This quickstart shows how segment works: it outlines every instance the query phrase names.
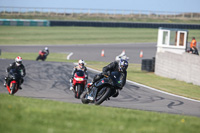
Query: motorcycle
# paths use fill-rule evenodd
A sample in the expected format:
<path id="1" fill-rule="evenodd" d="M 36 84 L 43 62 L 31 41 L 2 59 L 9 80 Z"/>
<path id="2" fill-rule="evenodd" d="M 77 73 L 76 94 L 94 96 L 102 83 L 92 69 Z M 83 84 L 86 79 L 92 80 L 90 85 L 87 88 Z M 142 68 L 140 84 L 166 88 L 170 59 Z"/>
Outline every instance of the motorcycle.
<path id="1" fill-rule="evenodd" d="M 39 52 L 38 58 L 37 56 L 36 60 L 37 62 L 40 58 L 42 61 L 45 61 L 46 57 L 46 52 L 45 52 L 41 50 Z"/>
<path id="2" fill-rule="evenodd" d="M 73 86 L 74 90 L 73 88 L 75 94 L 75 98 L 80 99 L 80 95 L 82 94 L 85 89 L 85 87 L 87 80 L 85 76 L 85 73 L 81 70 L 80 70 L 76 71 L 76 72 L 73 79 L 73 84 L 72 82 Z"/>
<path id="3" fill-rule="evenodd" d="M 109 75 L 104 75 L 101 79 L 93 84 L 89 83 L 88 82 L 88 87 L 85 92 L 81 95 L 81 100 L 83 104 L 94 103 L 95 105 L 99 105 L 105 101 L 106 100 L 110 100 L 110 97 L 117 97 L 119 93 L 118 91 L 121 87 L 120 82 L 120 73 L 118 72 L 113 72 L 108 76 Z"/>
<path id="4" fill-rule="evenodd" d="M 6 87 L 9 93 L 9 94 L 13 95 L 17 92 L 19 88 L 19 84 L 21 77 L 21 76 L 20 72 L 15 69 L 11 69 L 8 76 L 9 80 L 9 84 L 7 81 L 6 83 Z"/>

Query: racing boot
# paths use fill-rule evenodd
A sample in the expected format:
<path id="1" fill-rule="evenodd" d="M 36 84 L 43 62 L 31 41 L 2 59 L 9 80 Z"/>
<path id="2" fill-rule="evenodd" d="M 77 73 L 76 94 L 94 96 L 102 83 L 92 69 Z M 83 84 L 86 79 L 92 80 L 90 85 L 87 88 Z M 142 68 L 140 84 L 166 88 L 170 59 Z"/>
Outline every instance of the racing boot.
<path id="1" fill-rule="evenodd" d="M 6 82 L 4 82 L 4 87 L 6 87 Z"/>
<path id="2" fill-rule="evenodd" d="M 114 94 L 114 95 L 111 96 L 113 97 L 117 97 L 119 95 L 119 91 L 117 89 L 115 93 Z"/>
<path id="3" fill-rule="evenodd" d="M 5 87 L 6 87 L 7 77 L 5 77 L 4 86 Z"/>
<path id="4" fill-rule="evenodd" d="M 72 85 L 70 88 L 71 92 L 73 89 Z"/>
<path id="5" fill-rule="evenodd" d="M 72 78 L 68 81 L 70 81 L 70 89 L 72 92 L 73 88 L 73 78 Z"/>
<path id="6" fill-rule="evenodd" d="M 91 86 L 94 84 L 92 83 L 88 83 L 87 86 L 88 89 L 91 89 Z"/>
<path id="7" fill-rule="evenodd" d="M 22 88 L 23 87 L 19 86 L 19 89 L 22 90 Z"/>

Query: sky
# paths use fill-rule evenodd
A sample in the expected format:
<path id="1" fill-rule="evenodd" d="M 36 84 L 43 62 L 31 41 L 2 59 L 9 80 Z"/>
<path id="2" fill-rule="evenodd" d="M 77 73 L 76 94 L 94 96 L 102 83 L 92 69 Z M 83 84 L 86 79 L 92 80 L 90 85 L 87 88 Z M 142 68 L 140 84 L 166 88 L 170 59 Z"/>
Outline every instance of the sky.
<path id="1" fill-rule="evenodd" d="M 0 6 L 24 7 L 41 7 L 62 8 L 75 8 L 96 9 L 112 9 L 131 10 L 141 10 L 141 11 L 145 10 L 154 11 L 175 12 L 196 12 L 200 13 L 200 0 L 0 0 Z"/>

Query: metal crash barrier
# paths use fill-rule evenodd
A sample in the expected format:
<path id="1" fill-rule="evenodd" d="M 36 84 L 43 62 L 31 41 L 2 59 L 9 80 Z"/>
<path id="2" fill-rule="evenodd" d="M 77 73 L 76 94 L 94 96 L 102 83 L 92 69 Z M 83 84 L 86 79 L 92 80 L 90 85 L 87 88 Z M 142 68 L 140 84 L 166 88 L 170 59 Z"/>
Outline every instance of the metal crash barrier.
<path id="1" fill-rule="evenodd" d="M 47 20 L 39 20 L 25 19 L 0 19 L 0 25 L 3 26 L 49 26 L 50 24 L 51 23 Z"/>

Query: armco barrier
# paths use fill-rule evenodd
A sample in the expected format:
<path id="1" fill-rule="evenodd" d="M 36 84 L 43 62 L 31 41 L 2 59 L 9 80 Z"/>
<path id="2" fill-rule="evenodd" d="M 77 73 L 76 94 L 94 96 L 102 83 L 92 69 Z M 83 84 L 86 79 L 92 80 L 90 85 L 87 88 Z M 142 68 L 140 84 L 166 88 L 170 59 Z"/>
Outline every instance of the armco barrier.
<path id="1" fill-rule="evenodd" d="M 50 21 L 50 26 L 75 26 L 96 27 L 119 27 L 136 28 L 160 28 L 158 27 L 172 28 L 189 29 L 200 29 L 200 25 L 198 24 L 176 24 L 160 23 L 136 23 L 120 22 L 103 22 L 87 21 Z"/>
<path id="2" fill-rule="evenodd" d="M 0 25 L 5 26 L 49 26 L 49 21 L 45 20 L 39 20 L 25 19 L 0 19 Z"/>

